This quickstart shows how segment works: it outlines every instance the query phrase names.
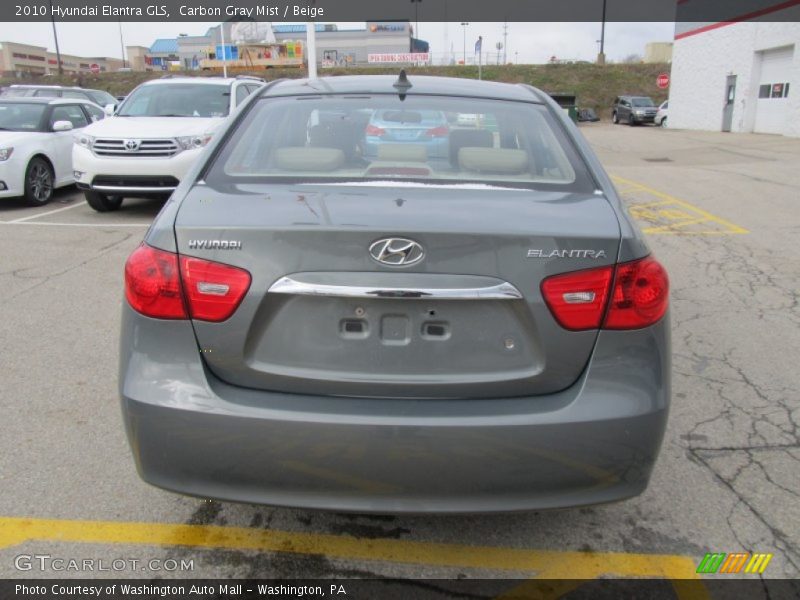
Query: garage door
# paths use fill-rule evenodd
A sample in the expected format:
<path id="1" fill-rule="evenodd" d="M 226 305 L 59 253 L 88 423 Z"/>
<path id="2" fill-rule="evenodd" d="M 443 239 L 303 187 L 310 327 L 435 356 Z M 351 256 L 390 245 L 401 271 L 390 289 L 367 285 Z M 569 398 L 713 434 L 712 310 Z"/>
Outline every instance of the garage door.
<path id="1" fill-rule="evenodd" d="M 790 75 L 794 51 L 794 46 L 761 52 L 761 66 L 754 128 L 754 132 L 781 134 L 785 132 L 788 118 L 789 104 L 788 100 Z"/>

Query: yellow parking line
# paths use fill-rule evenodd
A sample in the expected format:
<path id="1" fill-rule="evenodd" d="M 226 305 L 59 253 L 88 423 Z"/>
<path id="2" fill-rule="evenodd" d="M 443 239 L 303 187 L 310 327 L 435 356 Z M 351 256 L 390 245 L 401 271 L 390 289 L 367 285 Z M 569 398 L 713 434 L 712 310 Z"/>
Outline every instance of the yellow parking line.
<path id="1" fill-rule="evenodd" d="M 621 183 L 647 193 L 655 197 L 680 206 L 702 217 L 699 221 L 710 221 L 726 228 L 726 232 L 701 232 L 704 234 L 714 233 L 737 234 L 746 234 L 750 231 L 712 214 L 685 201 L 637 182 L 614 175 L 612 178 L 615 182 Z M 654 233 L 676 233 L 667 231 L 659 227 L 657 231 L 651 231 Z M 680 232 L 686 234 L 690 232 Z"/>
<path id="2" fill-rule="evenodd" d="M 688 556 L 616 553 L 566 552 L 388 539 L 362 539 L 344 535 L 283 531 L 221 526 L 131 522 L 62 520 L 22 518 L 0 518 L 0 548 L 37 540 L 41 541 L 168 546 L 181 546 L 322 555 L 333 558 L 451 567 L 485 569 L 536 573 L 539 578 L 593 579 L 601 575 L 614 575 L 628 577 L 652 577 L 672 579 L 697 579 L 695 561 Z"/>

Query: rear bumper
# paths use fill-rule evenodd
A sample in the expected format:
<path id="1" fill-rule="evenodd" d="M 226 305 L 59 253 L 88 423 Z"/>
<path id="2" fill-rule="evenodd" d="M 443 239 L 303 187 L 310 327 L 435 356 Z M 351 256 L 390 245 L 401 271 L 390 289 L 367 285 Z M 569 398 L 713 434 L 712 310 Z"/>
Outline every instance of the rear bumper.
<path id="1" fill-rule="evenodd" d="M 120 381 L 124 422 L 139 473 L 145 481 L 163 488 L 194 496 L 253 503 L 363 512 L 454 513 L 542 509 L 617 501 L 634 496 L 644 491 L 661 444 L 668 413 L 670 372 L 668 317 L 655 326 L 635 332 L 602 332 L 590 365 L 575 385 L 562 392 L 545 396 L 483 400 L 393 400 L 314 396 L 246 390 L 221 382 L 202 364 L 190 323 L 151 320 L 135 313 L 124 305 Z"/>

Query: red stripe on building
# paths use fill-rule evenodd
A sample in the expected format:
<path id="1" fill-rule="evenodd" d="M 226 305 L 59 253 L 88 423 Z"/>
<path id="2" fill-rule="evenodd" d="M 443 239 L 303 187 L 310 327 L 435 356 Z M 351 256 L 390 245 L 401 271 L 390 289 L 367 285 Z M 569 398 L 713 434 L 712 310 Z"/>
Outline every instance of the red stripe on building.
<path id="1" fill-rule="evenodd" d="M 800 0 L 787 0 L 784 2 L 742 15 L 735 17 L 728 21 L 720 22 L 684 32 L 675 36 L 675 40 L 681 39 L 740 22 L 749 20 L 775 12 L 786 9 L 791 7 L 800 5 Z M 683 4 L 690 0 L 678 0 L 678 4 Z"/>

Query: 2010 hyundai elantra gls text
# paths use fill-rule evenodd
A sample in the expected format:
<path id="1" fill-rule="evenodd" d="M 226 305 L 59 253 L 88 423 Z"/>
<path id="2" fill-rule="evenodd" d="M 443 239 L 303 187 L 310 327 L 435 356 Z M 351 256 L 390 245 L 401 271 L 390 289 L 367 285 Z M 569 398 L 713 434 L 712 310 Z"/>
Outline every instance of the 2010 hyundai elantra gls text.
<path id="1" fill-rule="evenodd" d="M 255 503 L 365 512 L 467 512 L 523 510 L 617 501 L 640 494 L 646 487 L 662 441 L 670 400 L 670 348 L 667 276 L 624 209 L 614 187 L 578 130 L 548 96 L 530 86 L 401 75 L 274 81 L 250 97 L 219 131 L 127 261 L 121 340 L 120 388 L 126 429 L 139 473 L 150 484 L 193 496 Z M 428 128 L 429 114 L 443 115 L 443 122 Z"/>

